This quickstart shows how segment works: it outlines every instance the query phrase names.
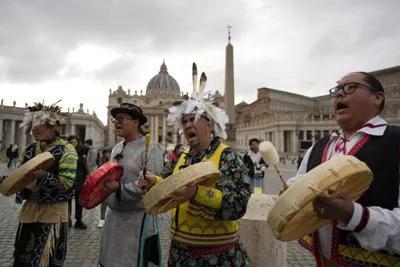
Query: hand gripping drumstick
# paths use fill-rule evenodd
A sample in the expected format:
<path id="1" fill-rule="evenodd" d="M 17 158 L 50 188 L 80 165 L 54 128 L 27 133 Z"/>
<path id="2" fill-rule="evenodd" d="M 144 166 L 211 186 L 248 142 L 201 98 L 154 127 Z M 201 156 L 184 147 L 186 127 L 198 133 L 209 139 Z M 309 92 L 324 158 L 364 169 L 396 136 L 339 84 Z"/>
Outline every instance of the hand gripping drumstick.
<path id="1" fill-rule="evenodd" d="M 146 140 L 145 141 L 145 160 L 143 170 L 143 178 L 146 179 L 145 177 L 146 175 L 147 170 L 148 150 L 150 144 L 151 138 L 151 134 L 147 133 L 145 136 Z M 146 187 L 142 187 L 143 191 L 145 188 Z"/>
<path id="2" fill-rule="evenodd" d="M 265 141 L 260 143 L 259 148 L 260 153 L 262 157 L 269 165 L 274 167 L 283 185 L 285 191 L 288 187 L 288 186 L 285 181 L 284 181 L 280 172 L 278 168 L 277 169 L 277 165 L 279 162 L 279 156 L 275 148 L 272 143 L 268 141 Z"/>

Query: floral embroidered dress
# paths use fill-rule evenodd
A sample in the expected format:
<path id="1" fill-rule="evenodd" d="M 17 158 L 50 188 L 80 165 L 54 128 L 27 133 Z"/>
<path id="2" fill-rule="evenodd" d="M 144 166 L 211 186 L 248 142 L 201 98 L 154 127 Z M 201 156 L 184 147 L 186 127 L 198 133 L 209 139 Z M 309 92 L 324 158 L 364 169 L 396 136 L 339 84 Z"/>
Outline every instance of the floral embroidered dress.
<path id="1" fill-rule="evenodd" d="M 208 149 L 199 153 L 195 154 L 190 150 L 182 153 L 164 167 L 162 177 L 165 178 L 182 168 L 205 160 L 212 161 L 218 166 L 221 174 L 215 185 L 210 187 L 198 186 L 197 192 L 192 200 L 181 205 L 172 212 L 172 238 L 168 266 L 251 266 L 250 260 L 245 250 L 239 240 L 238 231 L 238 219 L 245 214 L 248 200 L 251 194 L 247 172 L 241 158 L 234 153 L 233 149 L 221 143 L 218 138 L 215 138 Z M 163 178 L 157 177 L 157 183 Z"/>

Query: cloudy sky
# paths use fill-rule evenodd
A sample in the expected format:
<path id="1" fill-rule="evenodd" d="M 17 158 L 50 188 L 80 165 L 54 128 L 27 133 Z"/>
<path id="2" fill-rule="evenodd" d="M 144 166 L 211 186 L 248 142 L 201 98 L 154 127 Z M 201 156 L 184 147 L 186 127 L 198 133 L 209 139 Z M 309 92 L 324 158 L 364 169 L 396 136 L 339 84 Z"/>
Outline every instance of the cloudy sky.
<path id="1" fill-rule="evenodd" d="M 159 70 L 164 58 L 169 72 L 178 82 L 183 91 L 191 91 L 191 63 L 196 62 L 200 71 L 206 71 L 208 78 L 208 90 L 224 90 L 224 55 L 227 42 L 227 25 L 232 25 L 232 42 L 234 46 L 236 103 L 244 100 L 250 102 L 256 99 L 256 89 L 263 86 L 313 96 L 326 94 L 339 78 L 348 72 L 358 70 L 371 71 L 400 65 L 400 0 L 250 0 L 167 0 L 135 0 L 46 0 L 1 0 L 0 5 L 0 91 L 6 105 L 11 105 L 15 99 L 18 107 L 36 101 L 54 102 L 62 97 L 62 107 L 78 108 L 80 102 L 85 103 L 85 107 L 95 111 L 105 122 L 109 88 L 116 89 L 118 85 L 134 90 L 145 90 L 147 83 Z"/>

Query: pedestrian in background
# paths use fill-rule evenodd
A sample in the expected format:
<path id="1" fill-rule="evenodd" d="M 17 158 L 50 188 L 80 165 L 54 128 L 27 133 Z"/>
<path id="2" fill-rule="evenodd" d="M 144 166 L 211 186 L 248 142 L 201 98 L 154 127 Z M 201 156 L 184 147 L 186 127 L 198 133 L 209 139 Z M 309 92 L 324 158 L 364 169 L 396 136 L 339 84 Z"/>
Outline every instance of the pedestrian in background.
<path id="1" fill-rule="evenodd" d="M 259 149 L 259 145 L 260 141 L 256 138 L 252 138 L 249 142 L 249 146 L 250 148 L 248 152 L 243 156 L 243 161 L 248 171 L 248 174 L 250 178 L 250 183 L 252 192 L 254 193 L 255 186 L 263 188 L 263 180 L 267 166 L 268 166 L 261 156 Z"/>
<path id="2" fill-rule="evenodd" d="M 98 150 L 93 147 L 93 140 L 91 139 L 87 139 L 84 144 L 88 151 L 87 154 L 87 161 L 89 169 L 89 174 L 91 173 L 98 168 L 99 154 Z"/>
<path id="3" fill-rule="evenodd" d="M 85 181 L 89 172 L 88 166 L 86 158 L 86 149 L 82 145 L 78 137 L 73 135 L 68 137 L 68 142 L 74 146 L 78 156 L 76 175 L 75 181 L 73 186 L 75 198 L 75 216 L 76 222 L 75 220 L 74 228 L 83 229 L 83 230 L 87 229 L 87 225 L 82 221 L 82 207 L 79 201 L 79 196 Z M 71 217 L 72 202 L 72 198 L 69 202 L 69 214 Z M 70 227 L 72 222 L 70 217 L 69 222 Z"/>
<path id="4" fill-rule="evenodd" d="M 182 151 L 183 145 L 181 144 L 177 144 L 174 149 L 169 156 L 169 161 L 172 161 L 176 156 L 180 155 L 180 154 L 183 150 Z"/>

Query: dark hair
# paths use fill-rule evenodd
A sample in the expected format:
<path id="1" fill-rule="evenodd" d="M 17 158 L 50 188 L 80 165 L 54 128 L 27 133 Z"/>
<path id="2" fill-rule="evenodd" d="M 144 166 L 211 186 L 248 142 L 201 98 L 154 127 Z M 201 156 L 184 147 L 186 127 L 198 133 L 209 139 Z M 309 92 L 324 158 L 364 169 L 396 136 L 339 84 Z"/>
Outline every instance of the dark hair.
<path id="1" fill-rule="evenodd" d="M 93 145 L 93 140 L 91 139 L 87 139 L 85 142 L 85 144 L 92 145 Z"/>
<path id="2" fill-rule="evenodd" d="M 259 139 L 255 138 L 251 138 L 249 141 L 249 145 L 250 147 L 252 143 L 255 142 L 258 144 L 260 143 Z"/>
<path id="3" fill-rule="evenodd" d="M 75 135 L 70 135 L 69 137 L 68 135 L 67 141 L 69 142 L 73 140 L 73 139 L 77 140 L 78 144 L 80 144 L 80 142 L 79 138 Z"/>
<path id="4" fill-rule="evenodd" d="M 375 77 L 371 74 L 366 72 L 358 71 L 360 72 L 354 72 L 357 73 L 362 74 L 364 77 L 365 82 L 371 87 L 370 90 L 372 92 L 384 92 L 384 89 L 382 83 Z M 384 98 L 379 107 L 379 113 L 383 110 L 385 102 L 385 100 Z"/>
<path id="5" fill-rule="evenodd" d="M 67 137 L 68 142 L 70 142 L 75 139 L 76 141 L 77 139 L 77 143 L 78 143 L 76 147 L 75 148 L 76 152 L 78 153 L 78 157 L 81 157 L 83 153 L 84 154 L 88 153 L 87 152 L 87 149 L 82 145 L 80 139 L 75 135 L 71 135 Z"/>
<path id="6" fill-rule="evenodd" d="M 108 146 L 107 146 L 102 149 L 102 153 L 103 155 L 107 152 L 111 152 L 112 151 L 112 147 Z"/>

